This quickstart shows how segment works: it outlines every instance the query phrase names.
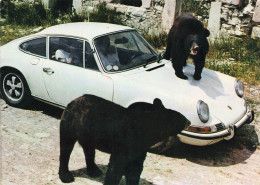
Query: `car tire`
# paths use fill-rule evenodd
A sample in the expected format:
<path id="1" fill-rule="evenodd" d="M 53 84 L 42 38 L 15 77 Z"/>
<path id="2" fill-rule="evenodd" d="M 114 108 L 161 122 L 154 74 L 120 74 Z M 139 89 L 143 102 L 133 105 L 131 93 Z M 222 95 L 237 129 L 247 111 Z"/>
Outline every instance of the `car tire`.
<path id="1" fill-rule="evenodd" d="M 3 98 L 6 102 L 8 104 L 15 107 L 23 107 L 27 106 L 31 103 L 32 99 L 30 90 L 26 81 L 24 77 L 19 72 L 12 70 L 6 70 L 8 71 L 3 71 L 0 76 L 0 90 Z"/>

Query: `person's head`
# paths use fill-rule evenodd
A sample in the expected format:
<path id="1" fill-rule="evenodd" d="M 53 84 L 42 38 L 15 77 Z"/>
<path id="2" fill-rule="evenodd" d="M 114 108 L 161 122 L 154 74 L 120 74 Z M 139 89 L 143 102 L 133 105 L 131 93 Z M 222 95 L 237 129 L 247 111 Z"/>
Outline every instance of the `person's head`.
<path id="1" fill-rule="evenodd" d="M 70 54 L 67 52 L 61 49 L 60 49 L 56 51 L 55 56 L 56 60 L 63 62 L 67 62 L 67 58 L 68 59 Z"/>
<path id="2" fill-rule="evenodd" d="M 98 38 L 96 43 L 98 46 L 99 47 L 106 48 L 110 46 L 110 38 L 108 36 L 104 36 L 99 38 Z"/>

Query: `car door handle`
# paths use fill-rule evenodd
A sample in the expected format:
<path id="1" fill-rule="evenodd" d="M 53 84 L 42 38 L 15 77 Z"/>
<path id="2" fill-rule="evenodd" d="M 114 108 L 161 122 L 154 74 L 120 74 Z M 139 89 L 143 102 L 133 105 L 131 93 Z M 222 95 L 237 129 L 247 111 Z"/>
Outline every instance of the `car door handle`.
<path id="1" fill-rule="evenodd" d="M 53 74 L 55 72 L 50 68 L 43 68 L 43 72 L 50 74 Z"/>

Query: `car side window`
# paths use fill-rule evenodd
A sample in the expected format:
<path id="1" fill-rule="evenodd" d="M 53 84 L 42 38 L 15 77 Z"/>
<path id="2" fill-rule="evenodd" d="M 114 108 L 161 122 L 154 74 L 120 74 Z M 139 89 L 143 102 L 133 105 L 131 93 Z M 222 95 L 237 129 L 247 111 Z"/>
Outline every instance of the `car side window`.
<path id="1" fill-rule="evenodd" d="M 98 70 L 98 67 L 95 59 L 93 54 L 93 50 L 91 48 L 89 43 L 87 42 L 85 42 L 85 68 L 91 69 Z"/>
<path id="2" fill-rule="evenodd" d="M 50 38 L 49 53 L 50 59 L 61 62 L 67 63 L 78 66 L 83 67 L 83 41 L 78 39 L 61 37 L 52 37 Z"/>
<path id="3" fill-rule="evenodd" d="M 46 37 L 42 37 L 44 38 L 39 38 L 31 40 L 25 42 L 20 45 L 20 49 L 28 53 L 29 53 L 41 56 L 46 57 Z"/>

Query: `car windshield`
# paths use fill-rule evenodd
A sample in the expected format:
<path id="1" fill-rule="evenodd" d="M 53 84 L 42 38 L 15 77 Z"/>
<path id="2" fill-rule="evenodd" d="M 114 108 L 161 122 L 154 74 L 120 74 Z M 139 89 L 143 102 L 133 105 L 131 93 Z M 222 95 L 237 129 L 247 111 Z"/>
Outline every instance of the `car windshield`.
<path id="1" fill-rule="evenodd" d="M 114 72 L 126 70 L 138 67 L 147 65 L 148 63 L 156 61 L 158 55 L 146 41 L 135 31 L 128 31 L 126 32 L 122 32 L 104 36 L 97 38 L 94 42 L 100 58 L 105 70 L 109 72 Z"/>

